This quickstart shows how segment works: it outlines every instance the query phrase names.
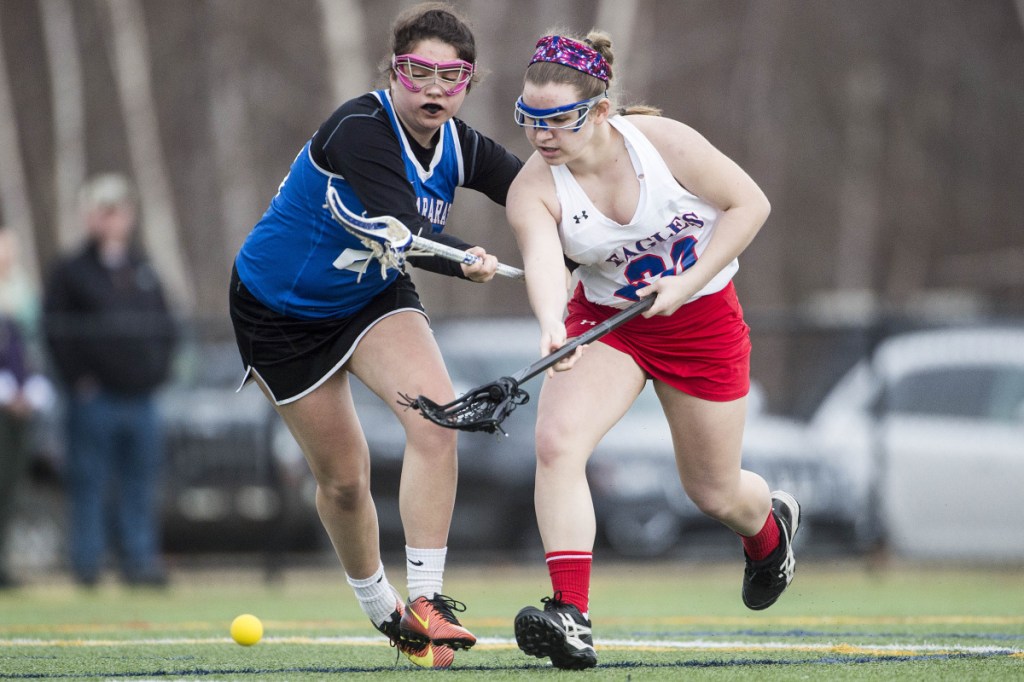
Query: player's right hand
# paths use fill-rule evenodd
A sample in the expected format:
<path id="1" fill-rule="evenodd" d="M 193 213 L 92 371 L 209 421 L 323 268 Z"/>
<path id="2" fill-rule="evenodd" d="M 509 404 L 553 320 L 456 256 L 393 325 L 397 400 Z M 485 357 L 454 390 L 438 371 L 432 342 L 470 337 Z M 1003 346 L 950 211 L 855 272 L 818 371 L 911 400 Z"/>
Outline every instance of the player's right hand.
<path id="1" fill-rule="evenodd" d="M 498 264 L 498 260 L 495 256 L 487 254 L 486 250 L 478 246 L 474 246 L 466 250 L 480 259 L 474 265 L 462 265 L 463 273 L 472 281 L 480 283 L 490 281 L 495 275 Z"/>
<path id="2" fill-rule="evenodd" d="M 559 326 L 550 330 L 542 331 L 540 346 L 541 355 L 546 356 L 556 351 L 566 343 L 567 337 L 564 324 L 560 324 Z M 548 369 L 546 373 L 548 377 L 553 377 L 555 373 L 568 370 L 572 368 L 576 362 L 582 355 L 586 345 L 579 347 L 570 355 L 562 359 L 558 362 Z"/>

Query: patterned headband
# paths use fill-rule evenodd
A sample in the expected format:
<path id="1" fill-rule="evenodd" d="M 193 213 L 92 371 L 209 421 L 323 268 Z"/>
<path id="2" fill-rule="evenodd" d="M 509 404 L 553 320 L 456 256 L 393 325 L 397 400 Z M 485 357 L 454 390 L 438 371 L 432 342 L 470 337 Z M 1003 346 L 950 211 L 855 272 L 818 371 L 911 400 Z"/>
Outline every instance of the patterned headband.
<path id="1" fill-rule="evenodd" d="M 563 36 L 553 35 L 541 38 L 536 45 L 536 50 L 530 62 L 531 65 L 537 62 L 550 62 L 560 64 L 574 69 L 599 79 L 607 83 L 611 77 L 611 67 L 602 55 L 591 47 Z"/>

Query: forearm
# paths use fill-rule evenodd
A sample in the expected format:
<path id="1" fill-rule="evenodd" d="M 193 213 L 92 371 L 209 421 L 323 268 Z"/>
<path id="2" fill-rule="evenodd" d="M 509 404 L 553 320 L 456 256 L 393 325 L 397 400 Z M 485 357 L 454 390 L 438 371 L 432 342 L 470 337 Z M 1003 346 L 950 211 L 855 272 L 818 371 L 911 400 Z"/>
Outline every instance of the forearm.
<path id="1" fill-rule="evenodd" d="M 562 324 L 566 303 L 568 298 L 567 283 L 568 278 L 560 246 L 556 239 L 554 244 L 543 245 L 537 244 L 523 251 L 525 278 L 529 303 L 542 331 L 550 330 Z"/>
<path id="2" fill-rule="evenodd" d="M 534 158 L 532 167 L 528 164 L 510 188 L 506 212 L 523 259 L 528 299 L 542 331 L 542 345 L 552 340 L 559 344 L 564 338 L 563 315 L 567 299 L 567 279 L 565 258 L 559 234 L 555 211 L 558 206 L 550 173 L 545 166 Z"/>
<path id="3" fill-rule="evenodd" d="M 566 270 L 562 267 L 556 270 L 547 270 L 556 276 L 538 281 L 537 269 L 526 268 L 526 277 L 528 298 L 531 308 L 542 330 L 550 329 L 562 325 L 568 297 Z"/>

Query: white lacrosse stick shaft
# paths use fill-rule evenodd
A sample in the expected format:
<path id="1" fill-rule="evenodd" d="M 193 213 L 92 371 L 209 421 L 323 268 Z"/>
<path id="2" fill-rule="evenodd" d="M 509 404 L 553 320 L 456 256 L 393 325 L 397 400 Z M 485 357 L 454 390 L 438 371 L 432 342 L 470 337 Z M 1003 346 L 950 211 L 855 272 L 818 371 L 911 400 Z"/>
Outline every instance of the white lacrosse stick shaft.
<path id="1" fill-rule="evenodd" d="M 392 251 L 409 255 L 430 254 L 467 265 L 473 265 L 480 261 L 479 257 L 464 250 L 414 235 L 402 222 L 392 216 L 380 216 L 369 218 L 356 215 L 344 205 L 336 189 L 329 185 L 327 191 L 327 205 L 336 221 L 358 237 L 363 238 L 372 233 L 375 240 L 387 239 Z M 524 279 L 524 271 L 519 268 L 499 263 L 496 270 L 497 274 L 514 279 Z"/>

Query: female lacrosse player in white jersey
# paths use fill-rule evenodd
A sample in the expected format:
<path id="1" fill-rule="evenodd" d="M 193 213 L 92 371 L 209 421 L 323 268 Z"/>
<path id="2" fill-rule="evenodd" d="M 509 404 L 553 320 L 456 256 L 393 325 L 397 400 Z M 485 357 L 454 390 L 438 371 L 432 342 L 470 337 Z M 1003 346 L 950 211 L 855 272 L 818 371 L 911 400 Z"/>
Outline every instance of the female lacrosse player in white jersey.
<path id="1" fill-rule="evenodd" d="M 465 607 L 442 593 L 442 580 L 456 488 L 456 435 L 397 405 L 398 392 L 454 397 L 453 388 L 412 281 L 402 269 L 382 269 L 363 244 L 334 221 L 326 205 L 329 186 L 355 214 L 395 216 L 420 235 L 467 249 L 482 259 L 470 267 L 432 257 L 410 257 L 412 265 L 481 282 L 492 279 L 498 262 L 493 256 L 442 233 L 457 186 L 472 187 L 501 205 L 521 163 L 514 155 L 454 117 L 464 101 L 475 74 L 476 47 L 469 26 L 445 3 L 425 3 L 406 10 L 394 23 L 388 87 L 343 103 L 321 126 L 297 156 L 264 216 L 251 232 L 237 256 L 230 289 L 230 313 L 248 379 L 258 382 L 301 446 L 317 482 L 317 509 L 360 605 L 377 629 L 419 666 L 449 667 L 457 649 L 468 649 L 476 641 L 452 613 Z M 376 509 L 370 493 L 370 454 L 354 408 L 348 374 L 355 375 L 393 409 L 406 437 L 399 505 L 406 538 L 408 603 L 400 598 L 383 573 Z"/>
<path id="2" fill-rule="evenodd" d="M 538 41 L 514 115 L 535 150 L 510 190 L 506 209 L 524 258 L 529 299 L 541 329 L 541 353 L 546 354 L 642 297 L 658 296 L 650 309 L 554 367 L 541 389 L 536 430 L 536 510 L 553 590 L 542 610 L 530 605 L 520 611 L 515 622 L 517 641 L 526 654 L 550 658 L 559 669 L 596 666 L 589 613 L 589 588 L 596 519 L 585 472 L 586 462 L 602 437 L 626 411 L 651 379 L 671 428 L 680 479 L 687 494 L 702 511 L 740 535 L 747 560 L 741 595 L 748 608 L 763 609 L 775 602 L 793 576 L 792 538 L 799 524 L 799 506 L 787 492 L 772 492 L 762 477 L 740 468 L 741 444 L 749 383 L 749 335 L 732 282 L 739 256 L 769 216 L 769 203 L 753 180 L 694 130 L 645 106 L 616 114 L 607 95 L 613 71 L 609 36 L 595 31 L 583 40 L 551 34 Z M 574 267 L 580 281 L 570 297 L 566 287 L 566 262 Z"/>

